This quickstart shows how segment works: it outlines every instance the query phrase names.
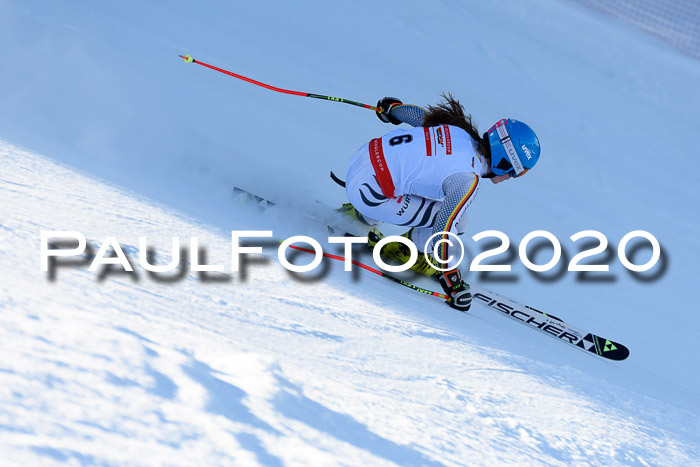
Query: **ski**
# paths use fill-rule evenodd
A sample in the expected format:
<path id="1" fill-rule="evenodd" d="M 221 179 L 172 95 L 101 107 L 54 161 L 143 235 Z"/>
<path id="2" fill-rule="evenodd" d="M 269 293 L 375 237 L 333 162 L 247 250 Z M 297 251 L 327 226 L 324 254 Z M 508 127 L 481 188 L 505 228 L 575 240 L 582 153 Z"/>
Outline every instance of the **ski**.
<path id="1" fill-rule="evenodd" d="M 474 301 L 506 315 L 512 319 L 531 328 L 546 334 L 556 339 L 586 352 L 609 360 L 620 361 L 625 360 L 630 354 L 629 349 L 623 344 L 577 328 L 557 317 L 511 299 L 474 283 L 469 283 Z M 352 261 L 353 264 L 413 290 L 442 299 L 449 299 L 443 294 L 425 289 L 356 261 Z M 240 203 L 252 203 L 262 210 L 275 206 L 275 203 L 235 186 L 233 192 L 234 199 Z M 345 257 L 323 253 L 324 257 L 337 260 L 344 261 Z M 332 226 L 326 225 L 330 234 L 338 234 L 340 230 Z M 314 254 L 312 250 L 291 245 L 291 248 Z M 301 213 L 319 223 L 326 223 L 306 213 Z"/>
<path id="2" fill-rule="evenodd" d="M 262 210 L 275 206 L 275 203 L 262 197 L 256 195 L 248 191 L 238 187 L 233 186 L 232 197 L 234 201 L 240 204 L 244 204 L 249 203 L 253 204 Z"/>
<path id="3" fill-rule="evenodd" d="M 509 298 L 489 290 L 476 284 L 470 283 L 473 300 L 502 313 L 519 322 L 582 350 L 606 359 L 618 361 L 625 360 L 629 355 L 629 349 L 622 344 L 586 331 L 577 328 L 568 324 L 559 318 L 515 301 Z"/>
<path id="4" fill-rule="evenodd" d="M 240 187 L 234 186 L 232 192 L 232 198 L 235 203 L 240 205 L 247 204 L 257 207 L 261 212 L 278 206 L 278 203 L 257 195 Z M 342 232 L 337 228 L 331 225 L 331 222 L 314 215 L 310 213 L 304 212 L 297 207 L 291 206 L 284 206 L 285 208 L 294 209 L 298 214 L 302 215 L 312 221 L 318 223 L 325 225 L 330 235 L 344 235 L 345 232 Z"/>

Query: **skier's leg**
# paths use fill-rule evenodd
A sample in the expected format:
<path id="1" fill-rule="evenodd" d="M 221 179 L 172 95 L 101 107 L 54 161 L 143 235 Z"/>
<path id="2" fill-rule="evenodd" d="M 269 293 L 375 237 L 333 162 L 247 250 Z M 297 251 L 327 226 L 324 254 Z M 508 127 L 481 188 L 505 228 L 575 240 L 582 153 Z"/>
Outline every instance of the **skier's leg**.
<path id="1" fill-rule="evenodd" d="M 349 201 L 365 219 L 370 218 L 400 226 L 411 227 L 403 236 L 413 241 L 421 252 L 426 241 L 416 242 L 412 237 L 414 232 L 423 230 L 430 232 L 436 216 L 442 206 L 442 201 L 433 200 L 416 195 L 409 194 L 394 198 L 389 198 L 384 195 L 377 182 L 375 173 L 370 161 L 367 148 L 363 147 L 352 158 L 346 179 L 346 190 Z M 403 264 L 410 258 L 410 252 L 406 246 L 397 242 L 392 242 L 382 248 L 382 256 L 386 261 L 393 260 Z M 412 269 L 422 274 L 432 276 L 437 272 L 421 254 Z M 370 233 L 370 246 L 374 245 L 383 237 Z"/>
<path id="2" fill-rule="evenodd" d="M 354 194 L 358 197 L 354 201 L 366 215 L 379 220 L 401 226 L 411 227 L 403 236 L 414 242 L 419 251 L 423 252 L 427 239 L 432 233 L 432 226 L 436 214 L 442 206 L 442 202 L 413 195 L 407 195 L 394 199 L 381 200 L 376 197 L 372 198 L 374 190 L 370 191 L 372 183 L 364 183 Z M 406 245 L 398 242 L 392 242 L 385 245 L 380 253 L 385 261 L 395 261 L 399 263 L 406 263 L 410 258 L 410 251 Z M 440 272 L 434 267 L 437 264 L 427 259 L 421 253 L 411 269 L 423 275 L 434 276 Z M 370 246 L 376 244 L 382 237 L 370 234 Z M 415 236 L 415 232 L 426 232 L 428 236 L 424 239 Z M 365 196 L 361 195 L 366 191 Z"/>

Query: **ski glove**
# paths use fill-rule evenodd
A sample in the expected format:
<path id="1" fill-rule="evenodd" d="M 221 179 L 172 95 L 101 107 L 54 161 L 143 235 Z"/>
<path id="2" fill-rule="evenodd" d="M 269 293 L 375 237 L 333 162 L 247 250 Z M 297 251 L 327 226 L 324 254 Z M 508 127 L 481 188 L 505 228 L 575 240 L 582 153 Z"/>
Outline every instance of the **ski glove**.
<path id="1" fill-rule="evenodd" d="M 444 273 L 439 277 L 439 281 L 444 291 L 451 299 L 448 303 L 450 306 L 460 311 L 466 312 L 470 309 L 472 298 L 469 285 L 461 279 L 461 275 L 457 269 L 455 269 Z"/>
<path id="2" fill-rule="evenodd" d="M 394 106 L 403 105 L 402 101 L 396 98 L 390 97 L 385 97 L 377 102 L 377 107 L 381 109 L 381 112 L 376 111 L 376 114 L 380 120 L 386 123 L 391 123 L 395 125 L 400 125 L 401 121 L 390 115 L 391 110 Z"/>

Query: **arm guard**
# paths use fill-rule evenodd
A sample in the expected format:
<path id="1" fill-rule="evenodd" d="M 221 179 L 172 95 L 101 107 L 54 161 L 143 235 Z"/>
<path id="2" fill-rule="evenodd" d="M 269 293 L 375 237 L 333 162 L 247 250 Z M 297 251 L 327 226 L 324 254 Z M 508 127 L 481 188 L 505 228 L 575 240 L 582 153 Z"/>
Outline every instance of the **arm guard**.
<path id="1" fill-rule="evenodd" d="M 395 118 L 414 127 L 421 127 L 426 110 L 418 106 L 413 105 L 401 104 L 402 105 L 397 105 L 391 108 L 390 115 Z"/>

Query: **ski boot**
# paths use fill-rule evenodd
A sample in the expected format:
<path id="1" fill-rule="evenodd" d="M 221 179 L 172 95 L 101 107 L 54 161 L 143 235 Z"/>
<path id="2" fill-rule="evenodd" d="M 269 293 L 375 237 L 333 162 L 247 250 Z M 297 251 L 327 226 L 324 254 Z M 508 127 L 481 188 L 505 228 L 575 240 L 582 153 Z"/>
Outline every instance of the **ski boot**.
<path id="1" fill-rule="evenodd" d="M 377 224 L 377 222 L 370 219 L 365 218 L 350 202 L 344 203 L 340 208 L 335 210 L 349 217 L 354 220 L 358 221 L 365 225 L 369 226 L 373 226 Z"/>
<path id="2" fill-rule="evenodd" d="M 398 242 L 392 242 L 383 246 L 379 256 L 386 262 L 392 261 L 400 264 L 404 264 L 408 262 L 410 258 L 410 251 L 408 247 L 402 243 Z M 425 255 L 419 253 L 418 257 L 414 265 L 410 269 L 422 275 L 436 278 L 442 273 L 435 268 L 439 266 L 431 258 L 430 262 L 426 260 Z M 385 236 L 379 232 L 369 232 L 368 237 L 368 245 L 371 249 Z M 400 235 L 412 241 L 412 236 L 413 228 L 408 231 Z"/>

